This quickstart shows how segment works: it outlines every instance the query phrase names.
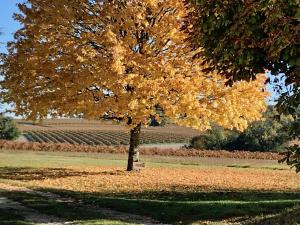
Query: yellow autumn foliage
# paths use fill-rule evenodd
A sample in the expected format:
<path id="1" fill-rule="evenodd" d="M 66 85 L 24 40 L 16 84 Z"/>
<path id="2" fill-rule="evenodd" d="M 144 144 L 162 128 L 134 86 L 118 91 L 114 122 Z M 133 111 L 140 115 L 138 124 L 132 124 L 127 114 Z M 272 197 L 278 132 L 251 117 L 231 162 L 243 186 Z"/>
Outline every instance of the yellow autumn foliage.
<path id="1" fill-rule="evenodd" d="M 32 118 L 42 118 L 48 115 L 57 116 L 83 115 L 87 118 L 99 118 L 105 113 L 117 118 L 132 119 L 131 126 L 141 123 L 146 124 L 150 116 L 158 117 L 156 109 L 158 105 L 163 109 L 165 114 L 175 123 L 196 128 L 201 130 L 209 128 L 211 122 L 230 128 L 245 129 L 250 121 L 259 119 L 266 106 L 264 87 L 265 76 L 261 75 L 256 80 L 249 82 L 237 82 L 231 87 L 225 85 L 227 79 L 216 73 L 202 73 L 203 67 L 201 58 L 194 58 L 195 53 L 202 49 L 192 49 L 187 42 L 187 34 L 182 28 L 184 21 L 190 10 L 183 1 L 161 0 L 133 0 L 123 1 L 55 0 L 51 1 L 37 0 L 29 0 L 27 4 L 20 5 L 21 15 L 15 15 L 24 27 L 15 34 L 15 40 L 8 45 L 9 54 L 3 59 L 3 68 L 4 80 L 1 84 L 5 92 L 3 96 L 6 102 L 14 102 L 16 114 Z"/>

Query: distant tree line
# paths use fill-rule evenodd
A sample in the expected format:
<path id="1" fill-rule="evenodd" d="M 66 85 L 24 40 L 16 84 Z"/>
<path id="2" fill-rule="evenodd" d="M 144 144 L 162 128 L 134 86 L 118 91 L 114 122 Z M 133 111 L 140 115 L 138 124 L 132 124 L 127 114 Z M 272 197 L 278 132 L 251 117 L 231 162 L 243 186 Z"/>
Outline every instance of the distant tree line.
<path id="1" fill-rule="evenodd" d="M 235 130 L 228 130 L 221 127 L 217 125 L 213 125 L 212 128 L 203 134 L 192 139 L 190 145 L 193 148 L 199 149 L 226 150 L 236 150 L 259 151 L 284 151 L 286 143 L 295 137 L 290 134 L 294 130 L 296 125 L 299 121 L 295 120 L 293 115 L 282 115 L 276 111 L 275 107 L 269 107 L 264 116 L 264 120 L 258 121 L 251 123 L 249 127 L 243 132 L 239 132 Z M 300 109 L 296 112 L 300 115 Z"/>

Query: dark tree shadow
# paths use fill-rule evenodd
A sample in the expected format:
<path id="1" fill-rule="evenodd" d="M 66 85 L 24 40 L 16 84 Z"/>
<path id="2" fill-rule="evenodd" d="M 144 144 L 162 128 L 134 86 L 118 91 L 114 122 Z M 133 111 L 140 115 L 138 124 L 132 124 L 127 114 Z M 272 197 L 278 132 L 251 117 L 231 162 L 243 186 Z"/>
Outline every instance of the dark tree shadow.
<path id="1" fill-rule="evenodd" d="M 86 172 L 82 172 L 64 168 L 40 168 L 22 167 L 24 168 L 16 167 L 0 167 L 0 179 L 18 180 L 23 181 L 40 180 L 49 179 L 64 178 L 66 177 L 81 176 L 96 175 L 100 173 Z"/>
<path id="2" fill-rule="evenodd" d="M 16 214 L 15 210 L 11 209 L 1 209 L 0 207 L 0 224 L 3 225 L 32 225 L 31 223 L 27 222 L 24 221 L 24 217 L 20 215 Z"/>
<path id="3" fill-rule="evenodd" d="M 10 201 L 19 203 L 28 210 L 34 210 L 35 215 L 44 214 L 42 215 L 52 216 L 48 218 L 44 216 L 41 216 L 44 224 L 52 224 L 57 223 L 61 224 L 61 221 L 69 222 L 79 224 L 124 224 L 137 224 L 137 222 L 141 222 L 137 218 L 128 216 L 128 215 L 122 217 L 119 214 L 116 216 L 110 213 L 104 213 L 100 210 L 96 210 L 95 208 L 82 205 L 82 203 L 78 204 L 70 200 L 66 201 L 60 198 L 55 199 L 53 198 L 45 198 L 45 196 L 42 196 L 33 192 L 15 191 L 5 191 L 0 189 L 0 199 L 4 197 Z M 38 223 L 33 221 L 31 217 L 25 216 L 29 214 L 27 214 L 10 206 L 10 207 L 0 208 L 0 225 L 30 225 Z"/>
<path id="4" fill-rule="evenodd" d="M 105 208 L 110 208 L 121 211 L 138 214 L 151 217 L 163 223 L 180 224 L 190 224 L 196 221 L 213 221 L 228 220 L 239 222 L 249 220 L 249 224 L 261 224 L 260 221 L 266 221 L 262 224 L 268 224 L 268 221 L 276 221 L 283 217 L 280 213 L 288 208 L 300 206 L 300 192 L 268 192 L 248 191 L 232 192 L 228 191 L 210 192 L 202 192 L 204 191 L 194 192 L 145 192 L 137 193 L 125 192 L 116 194 L 114 193 L 97 193 L 75 192 L 63 190 L 50 189 L 44 189 L 40 191 L 47 191 L 52 192 L 64 197 L 68 197 L 85 204 L 90 204 Z M 262 220 L 262 218 L 257 221 L 250 221 L 255 216 L 267 215 L 278 213 L 277 218 L 272 217 L 272 220 Z M 298 207 L 292 213 L 300 218 L 300 211 Z M 288 220 L 285 224 L 290 224 Z M 243 218 L 238 220 L 239 216 Z"/>

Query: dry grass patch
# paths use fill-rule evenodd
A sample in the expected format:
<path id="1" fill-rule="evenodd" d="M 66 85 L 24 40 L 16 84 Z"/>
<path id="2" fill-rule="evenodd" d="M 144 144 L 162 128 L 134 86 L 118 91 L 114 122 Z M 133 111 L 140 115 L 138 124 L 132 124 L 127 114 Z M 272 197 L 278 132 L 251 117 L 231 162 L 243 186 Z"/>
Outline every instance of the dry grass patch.
<path id="1" fill-rule="evenodd" d="M 173 156 L 192 157 L 226 158 L 249 159 L 279 160 L 283 157 L 277 153 L 267 152 L 256 152 L 242 151 L 208 150 L 184 149 L 176 149 L 168 148 L 170 149 L 150 148 L 144 148 L 140 150 L 141 155 Z M 106 153 L 127 154 L 128 150 L 127 146 L 96 146 L 88 145 L 52 143 L 25 142 L 5 141 L 0 141 L 0 149 L 15 150 L 21 150 L 55 152 L 76 152 L 99 153 Z"/>
<path id="2" fill-rule="evenodd" d="M 297 175 L 292 171 L 287 171 L 252 169 L 222 168 L 203 169 L 167 168 L 148 168 L 140 172 L 134 172 L 130 173 L 126 172 L 121 168 L 101 167 L 95 167 L 86 169 L 78 168 L 73 168 L 69 172 L 64 170 L 64 176 L 57 176 L 57 178 L 52 174 L 51 178 L 26 180 L 25 186 L 32 186 L 42 188 L 56 188 L 68 190 L 84 192 L 117 193 L 127 192 L 136 193 L 148 191 L 175 191 L 182 192 L 203 191 L 201 190 L 210 191 L 224 190 L 237 191 L 258 190 L 261 191 L 300 191 L 299 175 Z M 61 170 L 56 173 L 62 174 Z"/>

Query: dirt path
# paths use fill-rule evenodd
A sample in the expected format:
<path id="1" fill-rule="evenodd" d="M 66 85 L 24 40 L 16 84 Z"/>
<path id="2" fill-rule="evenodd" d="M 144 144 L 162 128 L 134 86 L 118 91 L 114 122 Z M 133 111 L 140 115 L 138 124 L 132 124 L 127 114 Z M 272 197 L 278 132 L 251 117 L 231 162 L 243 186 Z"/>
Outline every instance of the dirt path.
<path id="1" fill-rule="evenodd" d="M 0 190 L 11 191 L 20 191 L 25 193 L 38 195 L 52 200 L 69 203 L 78 208 L 87 209 L 97 212 L 106 217 L 141 225 L 162 225 L 162 224 L 149 217 L 146 217 L 129 213 L 125 213 L 105 208 L 101 208 L 91 205 L 84 204 L 77 202 L 71 198 L 65 198 L 53 193 L 37 191 L 24 187 L 13 186 L 11 185 L 0 183 Z M 20 215 L 24 217 L 26 221 L 34 223 L 38 225 L 71 225 L 76 224 L 75 222 L 65 221 L 59 218 L 39 213 L 35 210 L 28 208 L 24 206 L 18 202 L 13 201 L 5 197 L 0 197 L 0 209 L 12 209 L 17 212 L 21 213 Z"/>
<path id="2" fill-rule="evenodd" d="M 168 149 L 181 149 L 185 146 L 189 144 L 187 143 L 159 143 L 155 144 L 142 144 L 141 143 L 140 148 L 151 148 Z"/>
<path id="3" fill-rule="evenodd" d="M 23 135 L 22 134 L 21 136 L 14 141 L 18 142 L 29 142 L 27 138 Z"/>

